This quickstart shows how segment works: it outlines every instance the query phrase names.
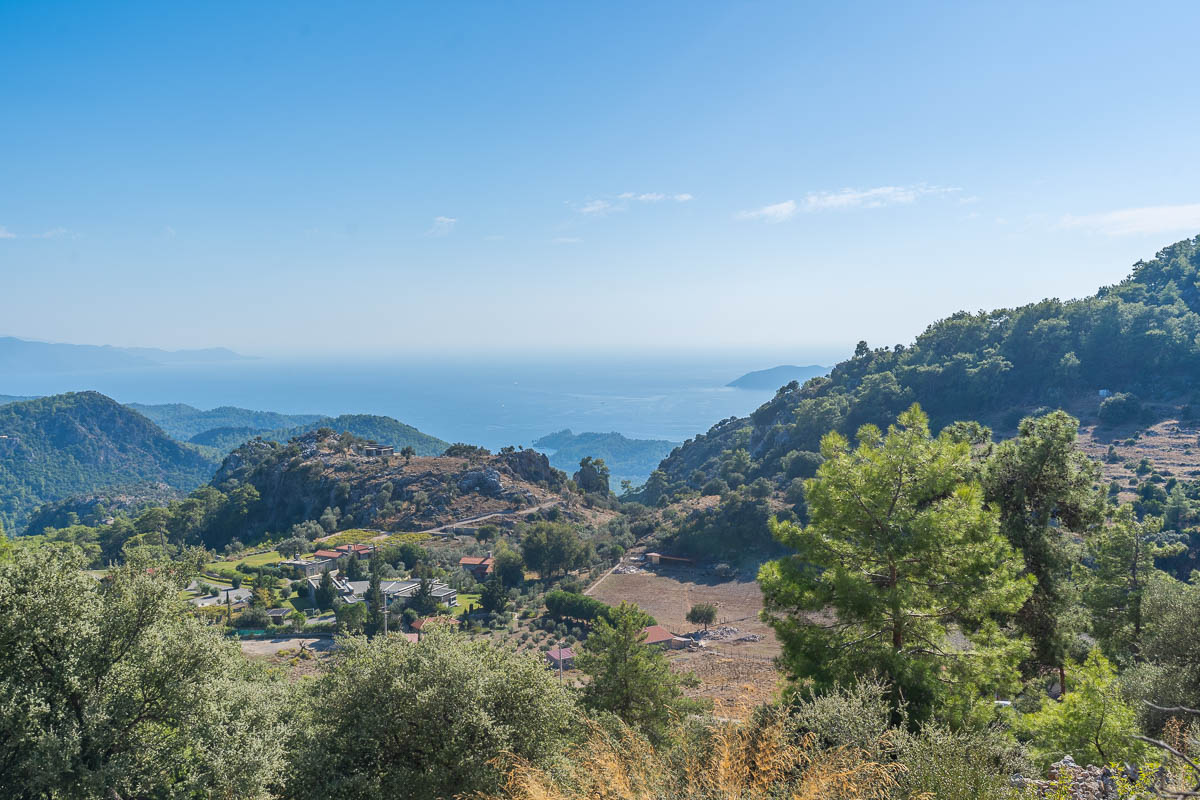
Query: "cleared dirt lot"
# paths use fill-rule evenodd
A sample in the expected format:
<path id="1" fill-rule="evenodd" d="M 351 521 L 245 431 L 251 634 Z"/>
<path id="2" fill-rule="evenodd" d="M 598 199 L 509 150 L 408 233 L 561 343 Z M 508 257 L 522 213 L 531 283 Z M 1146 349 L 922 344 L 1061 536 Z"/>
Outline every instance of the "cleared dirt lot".
<path id="1" fill-rule="evenodd" d="M 763 600 L 758 585 L 754 580 L 722 581 L 703 571 L 665 569 L 658 572 L 608 575 L 595 586 L 590 595 L 612 605 L 625 601 L 634 602 L 649 613 L 663 626 L 676 633 L 685 633 L 697 628 L 684 619 L 692 605 L 702 602 L 714 603 L 718 609 L 717 625 L 737 627 L 739 636 L 750 635 L 760 637 L 758 641 L 728 641 L 712 643 L 698 650 L 669 651 L 672 665 L 681 670 L 695 672 L 702 685 L 688 693 L 713 699 L 715 714 L 727 717 L 742 717 L 755 705 L 772 699 L 778 692 L 781 677 L 771 661 L 780 653 L 780 647 L 771 629 L 759 620 Z"/>

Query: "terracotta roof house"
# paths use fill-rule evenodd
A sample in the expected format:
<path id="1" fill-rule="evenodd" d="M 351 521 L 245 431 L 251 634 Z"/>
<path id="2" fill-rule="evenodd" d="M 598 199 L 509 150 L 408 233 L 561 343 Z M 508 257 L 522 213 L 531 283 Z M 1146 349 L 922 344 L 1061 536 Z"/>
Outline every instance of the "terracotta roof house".
<path id="1" fill-rule="evenodd" d="M 350 555 L 362 559 L 369 558 L 375 549 L 374 546 L 359 543 L 355 544 L 347 544 L 338 546 L 333 549 L 340 555 Z"/>
<path id="2" fill-rule="evenodd" d="M 646 644 L 660 647 L 664 649 L 674 649 L 687 646 L 691 640 L 682 637 L 678 637 L 662 626 L 656 625 L 652 625 L 643 629 L 646 635 L 644 642 Z"/>
<path id="3" fill-rule="evenodd" d="M 550 650 L 545 653 L 545 658 L 550 667 L 557 670 L 560 669 L 565 671 L 573 669 L 573 660 L 575 655 L 572 649 L 559 647 Z"/>
<path id="4" fill-rule="evenodd" d="M 478 581 L 482 581 L 492 574 L 494 567 L 494 558 L 490 556 L 484 557 L 465 556 L 460 559 L 459 566 L 469 573 Z"/>
<path id="5" fill-rule="evenodd" d="M 335 550 L 321 549 L 314 554 L 314 557 L 318 559 L 337 559 L 343 556 L 344 554 Z"/>

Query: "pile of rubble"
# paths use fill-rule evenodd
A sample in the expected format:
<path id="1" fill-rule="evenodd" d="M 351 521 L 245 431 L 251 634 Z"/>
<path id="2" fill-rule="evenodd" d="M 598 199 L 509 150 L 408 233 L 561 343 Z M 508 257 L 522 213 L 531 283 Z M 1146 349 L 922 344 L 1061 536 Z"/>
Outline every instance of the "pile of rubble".
<path id="1" fill-rule="evenodd" d="M 1116 800 L 1119 796 L 1115 775 L 1112 769 L 1095 765 L 1079 766 L 1069 755 L 1050 766 L 1047 780 L 1032 779 L 1017 775 L 1012 776 L 1010 782 L 1014 787 L 1032 790 L 1034 797 L 1060 797 L 1060 787 L 1064 784 L 1069 785 L 1069 797 L 1073 800 Z"/>
<path id="2" fill-rule="evenodd" d="M 637 574 L 646 572 L 646 570 L 635 565 L 629 564 L 620 564 L 612 570 L 613 574 Z"/>
<path id="3" fill-rule="evenodd" d="M 684 635 L 687 638 L 692 638 L 698 642 L 711 641 L 731 641 L 738 638 L 740 632 L 738 628 L 731 626 L 719 626 L 704 630 L 694 631 Z"/>

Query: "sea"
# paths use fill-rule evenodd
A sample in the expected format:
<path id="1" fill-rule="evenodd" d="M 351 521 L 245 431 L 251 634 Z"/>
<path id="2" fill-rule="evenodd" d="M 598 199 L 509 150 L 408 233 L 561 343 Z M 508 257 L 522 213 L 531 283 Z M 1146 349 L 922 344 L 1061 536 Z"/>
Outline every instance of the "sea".
<path id="1" fill-rule="evenodd" d="M 747 356 L 644 358 L 565 357 L 530 359 L 490 357 L 352 359 L 253 359 L 215 363 L 163 365 L 128 369 L 50 374 L 11 374 L 0 376 L 0 394 L 43 395 L 94 389 L 123 403 L 183 403 L 203 409 L 230 406 L 287 413 L 343 414 L 356 413 L 387 415 L 450 442 L 466 442 L 494 449 L 507 445 L 530 445 L 537 437 L 566 428 L 576 432 L 617 432 L 631 438 L 685 441 L 725 418 L 746 415 L 769 399 L 774 392 L 730 388 L 725 385 L 748 371 L 786 363 Z"/>

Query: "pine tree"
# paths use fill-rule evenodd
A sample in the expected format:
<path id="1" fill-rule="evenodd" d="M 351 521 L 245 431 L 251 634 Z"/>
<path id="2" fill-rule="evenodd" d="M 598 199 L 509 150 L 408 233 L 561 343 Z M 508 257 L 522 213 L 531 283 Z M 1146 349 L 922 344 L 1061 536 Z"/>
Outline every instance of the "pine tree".
<path id="1" fill-rule="evenodd" d="M 592 678 L 583 692 L 584 703 L 594 709 L 614 713 L 627 723 L 641 729 L 652 742 L 659 743 L 667 739 L 673 720 L 699 707 L 697 703 L 684 697 L 681 687 L 696 685 L 695 676 L 673 672 L 663 652 L 656 647 L 645 644 L 645 627 L 651 619 L 634 604 L 623 603 L 604 618 L 598 618 L 575 662 L 576 666 Z"/>
<path id="2" fill-rule="evenodd" d="M 1030 592 L 1030 580 L 1019 578 L 1020 560 L 998 530 L 995 515 L 984 508 L 982 488 L 972 480 L 969 445 L 946 434 L 932 439 L 925 414 L 915 404 L 884 434 L 870 424 L 859 429 L 856 449 L 837 433 L 827 434 L 820 448 L 825 461 L 805 487 L 811 523 L 771 522 L 775 537 L 796 554 L 764 565 L 759 574 L 767 617 L 783 644 L 783 662 L 795 680 L 810 680 L 819 689 L 852 683 L 874 672 L 891 683 L 894 703 L 905 702 L 914 719 L 923 718 L 947 694 L 962 699 L 968 711 L 981 692 L 1014 682 L 1021 645 L 1005 638 L 992 620 L 994 614 L 1016 612 Z M 970 641 L 967 649 L 951 640 L 952 626 Z"/>
<path id="3" fill-rule="evenodd" d="M 1036 579 L 1033 592 L 1015 616 L 1016 625 L 1030 638 L 1033 645 L 1032 663 L 1027 665 L 1027 673 L 1042 665 L 1057 668 L 1064 683 L 1067 644 L 1076 632 L 1066 625 L 1069 609 L 1078 602 L 1070 572 L 1076 560 L 1066 532 L 1085 532 L 1102 521 L 1103 497 L 1096 487 L 1099 477 L 1098 465 L 1076 447 L 1078 421 L 1064 412 L 1057 411 L 1042 417 L 1025 419 L 1020 423 L 1018 436 L 998 445 L 983 469 L 987 504 L 999 514 L 1001 531 L 1024 558 L 1026 574 Z"/>

